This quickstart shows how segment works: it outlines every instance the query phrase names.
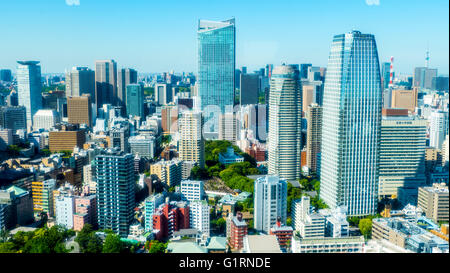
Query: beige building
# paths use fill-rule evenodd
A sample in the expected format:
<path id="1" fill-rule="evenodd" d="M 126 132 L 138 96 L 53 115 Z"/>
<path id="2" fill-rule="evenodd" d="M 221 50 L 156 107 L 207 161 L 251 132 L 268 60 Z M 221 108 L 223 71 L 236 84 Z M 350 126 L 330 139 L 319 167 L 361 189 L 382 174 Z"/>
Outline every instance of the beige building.
<path id="1" fill-rule="evenodd" d="M 92 126 L 92 115 L 91 98 L 89 94 L 83 94 L 83 96 L 75 97 L 67 97 L 67 106 L 68 122 L 75 124 L 85 124 L 90 127 Z"/>
<path id="2" fill-rule="evenodd" d="M 412 90 L 393 90 L 392 93 L 392 99 L 391 108 L 401 108 L 408 109 L 408 111 L 413 112 L 414 112 L 417 105 L 418 90 L 419 89 L 415 88 Z"/>
<path id="3" fill-rule="evenodd" d="M 425 213 L 427 218 L 433 219 L 435 222 L 444 221 L 449 222 L 449 192 L 448 187 L 444 184 L 437 184 L 437 183 L 430 187 L 420 187 L 418 193 L 418 205 Z"/>
<path id="4" fill-rule="evenodd" d="M 180 160 L 185 161 L 189 161 L 197 163 L 200 168 L 204 166 L 205 149 L 204 151 L 204 141 L 202 133 L 202 116 L 201 112 L 185 111 L 181 115 L 178 121 L 180 139 L 179 140 L 179 156 Z"/>
<path id="5" fill-rule="evenodd" d="M 182 169 L 182 165 L 180 161 L 161 161 L 159 162 L 151 165 L 150 168 L 150 173 L 152 176 L 156 176 L 161 182 L 169 186 L 170 187 L 175 186 L 180 184 L 181 180 Z"/>
<path id="6" fill-rule="evenodd" d="M 315 103 L 308 106 L 306 115 L 307 121 L 307 139 L 306 148 L 307 152 L 306 157 L 306 163 L 309 168 L 312 172 L 317 172 L 317 156 L 319 152 L 320 154 L 321 148 L 321 140 L 322 122 L 322 118 L 323 108 Z"/>
<path id="7" fill-rule="evenodd" d="M 232 112 L 227 112 L 229 113 L 220 114 L 219 117 L 219 135 L 218 139 L 221 140 L 227 140 L 235 144 L 237 139 L 237 122 L 236 115 Z"/>
<path id="8" fill-rule="evenodd" d="M 51 152 L 66 151 L 72 151 L 75 146 L 82 148 L 86 140 L 86 138 L 84 130 L 79 130 L 79 126 L 75 126 L 72 124 L 68 125 L 63 125 L 59 127 L 59 130 L 51 131 L 49 133 L 49 148 Z"/>
<path id="9" fill-rule="evenodd" d="M 316 89 L 316 86 L 314 85 L 303 85 L 302 88 L 302 111 L 303 115 L 305 115 L 307 111 L 309 106 L 314 100 L 315 95 L 314 93 Z"/>

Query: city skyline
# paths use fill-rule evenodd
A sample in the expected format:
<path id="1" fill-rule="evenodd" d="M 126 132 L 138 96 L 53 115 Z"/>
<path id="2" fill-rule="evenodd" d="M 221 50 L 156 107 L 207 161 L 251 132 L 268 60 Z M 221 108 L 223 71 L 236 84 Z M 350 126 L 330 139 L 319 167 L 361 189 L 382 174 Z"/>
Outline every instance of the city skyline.
<path id="1" fill-rule="evenodd" d="M 329 51 L 329 45 L 334 35 L 356 29 L 364 33 L 374 33 L 379 45 L 380 62 L 389 61 L 391 55 L 395 57 L 394 70 L 399 74 L 413 74 L 411 67 L 425 66 L 426 51 L 430 49 L 430 67 L 438 68 L 438 74 L 448 74 L 448 1 L 435 1 L 428 3 L 397 1 L 393 3 L 382 1 L 372 5 L 363 0 L 355 0 L 343 5 L 334 1 L 323 1 L 319 4 L 301 1 L 290 3 L 290 9 L 285 9 L 285 2 L 272 6 L 267 1 L 241 3 L 230 1 L 226 3 L 215 2 L 202 5 L 202 1 L 184 3 L 178 0 L 170 4 L 136 2 L 128 5 L 110 2 L 106 5 L 100 1 L 78 1 L 80 5 L 70 5 L 63 0 L 31 2 L 23 0 L 12 3 L 1 3 L 0 8 L 7 13 L 2 15 L 6 23 L 4 35 L 15 42 L 1 43 L 0 51 L 6 52 L 2 65 L 16 72 L 16 60 L 39 60 L 42 65 L 42 73 L 61 73 L 74 66 L 89 66 L 92 70 L 96 59 L 115 59 L 119 68 L 131 67 L 142 73 L 153 73 L 173 70 L 179 72 L 197 72 L 196 57 L 197 46 L 196 27 L 199 19 L 216 20 L 236 19 L 236 67 L 247 66 L 251 71 L 268 63 L 311 63 L 325 68 Z M 282 35 L 278 28 L 293 28 L 293 35 Z M 171 9 L 167 17 L 154 12 L 147 12 L 151 10 Z M 131 6 L 133 15 L 121 20 Z M 34 18 L 48 12 L 53 16 L 42 18 Z M 404 20 L 405 13 L 411 18 L 421 18 L 416 20 Z M 18 13 L 28 20 L 17 20 Z M 58 43 L 49 42 L 54 34 Z M 36 13 L 35 9 L 45 9 L 44 13 Z M 249 8 L 254 9 L 252 13 L 247 12 Z M 123 31 L 125 35 L 115 35 Z"/>

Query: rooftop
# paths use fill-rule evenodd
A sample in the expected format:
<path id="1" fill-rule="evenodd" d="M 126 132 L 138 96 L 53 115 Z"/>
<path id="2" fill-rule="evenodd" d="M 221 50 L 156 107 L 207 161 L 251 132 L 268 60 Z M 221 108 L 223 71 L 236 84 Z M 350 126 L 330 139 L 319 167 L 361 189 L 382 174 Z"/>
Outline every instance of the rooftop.
<path id="1" fill-rule="evenodd" d="M 276 235 L 248 235 L 247 234 L 246 239 L 248 243 L 249 252 L 254 253 L 279 253 L 283 252 L 280 249 L 277 239 Z"/>

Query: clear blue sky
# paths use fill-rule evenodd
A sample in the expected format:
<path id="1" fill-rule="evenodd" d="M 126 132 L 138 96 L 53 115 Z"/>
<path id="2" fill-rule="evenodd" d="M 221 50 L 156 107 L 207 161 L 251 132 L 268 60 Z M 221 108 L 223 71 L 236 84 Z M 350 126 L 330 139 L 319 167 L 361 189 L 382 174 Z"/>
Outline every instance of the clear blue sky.
<path id="1" fill-rule="evenodd" d="M 115 59 L 120 67 L 134 67 L 140 72 L 187 71 L 197 72 L 197 38 L 196 34 L 198 19 L 223 20 L 235 16 L 237 29 L 236 46 L 236 67 L 246 65 L 251 70 L 269 63 L 278 64 L 282 62 L 293 63 L 310 62 L 318 66 L 326 66 L 333 35 L 344 33 L 356 28 L 364 33 L 373 33 L 376 38 L 381 62 L 389 60 L 391 55 L 395 57 L 394 66 L 396 71 L 402 73 L 412 73 L 414 66 L 424 66 L 425 53 L 428 45 L 431 53 L 430 66 L 439 68 L 438 74 L 448 74 L 449 46 L 449 0 L 319 0 L 174 0 L 170 1 L 108 0 L 20 0 L 8 1 L 0 0 L 0 68 L 11 68 L 15 73 L 17 60 L 25 59 L 41 61 L 43 73 L 59 73 L 73 66 L 88 66 L 93 68 L 96 59 Z M 79 5 L 69 5 L 65 2 L 72 3 L 79 1 Z M 366 3 L 379 3 L 370 5 Z"/>

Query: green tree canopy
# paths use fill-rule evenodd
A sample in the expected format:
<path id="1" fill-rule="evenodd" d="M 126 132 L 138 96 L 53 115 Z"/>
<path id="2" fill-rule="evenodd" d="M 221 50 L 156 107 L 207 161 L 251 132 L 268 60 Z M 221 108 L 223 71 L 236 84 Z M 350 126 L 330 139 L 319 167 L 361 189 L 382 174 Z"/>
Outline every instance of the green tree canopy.
<path id="1" fill-rule="evenodd" d="M 103 246 L 102 253 L 119 253 L 123 251 L 124 247 L 119 235 L 113 233 L 109 233 L 106 237 Z"/>

